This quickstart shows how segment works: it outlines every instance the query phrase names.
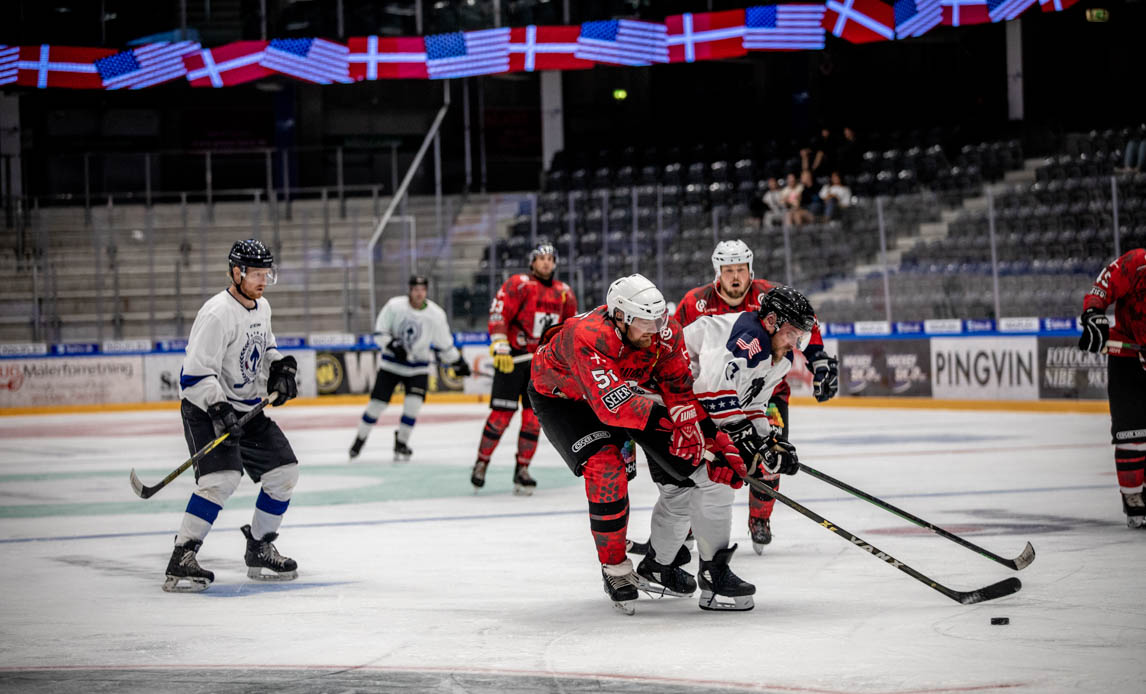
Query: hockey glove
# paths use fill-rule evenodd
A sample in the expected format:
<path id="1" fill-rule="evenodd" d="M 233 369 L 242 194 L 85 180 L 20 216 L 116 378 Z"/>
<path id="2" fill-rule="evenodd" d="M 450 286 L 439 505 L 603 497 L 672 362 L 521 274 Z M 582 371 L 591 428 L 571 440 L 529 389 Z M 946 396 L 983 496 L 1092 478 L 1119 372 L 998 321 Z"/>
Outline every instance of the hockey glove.
<path id="1" fill-rule="evenodd" d="M 272 406 L 278 406 L 298 396 L 297 379 L 297 363 L 294 356 L 287 356 L 271 364 L 267 383 L 268 393 L 278 393 L 280 397 L 272 400 Z"/>
<path id="2" fill-rule="evenodd" d="M 706 447 L 714 456 L 708 457 L 707 472 L 710 480 L 717 483 L 727 485 L 734 489 L 739 489 L 744 485 L 743 481 L 748 475 L 745 463 L 732 439 L 724 431 L 718 431 L 713 438 L 706 441 Z"/>
<path id="3" fill-rule="evenodd" d="M 232 405 L 228 402 L 222 401 L 209 406 L 207 412 L 212 421 L 216 437 L 220 436 L 224 433 L 229 434 L 229 438 L 236 439 L 242 436 L 243 431 L 238 422 L 238 418 Z"/>
<path id="4" fill-rule="evenodd" d="M 631 481 L 637 476 L 636 460 L 635 443 L 630 439 L 625 441 L 621 449 L 621 455 L 624 463 L 627 480 Z"/>
<path id="5" fill-rule="evenodd" d="M 783 439 L 774 438 L 769 442 L 770 444 L 763 454 L 762 461 L 763 468 L 770 474 L 782 474 L 793 475 L 799 471 L 799 462 L 794 445 Z"/>
<path id="6" fill-rule="evenodd" d="M 398 362 L 407 362 L 407 352 L 404 345 L 400 339 L 395 337 L 389 341 L 386 347 Z"/>
<path id="7" fill-rule="evenodd" d="M 464 357 L 458 357 L 460 358 L 449 367 L 455 377 L 460 378 L 471 376 L 471 371 Z"/>
<path id="8" fill-rule="evenodd" d="M 820 350 L 808 361 L 813 374 L 813 392 L 815 399 L 819 402 L 825 402 L 835 396 L 838 391 L 838 361 L 836 357 L 828 355 L 825 351 Z"/>
<path id="9" fill-rule="evenodd" d="M 1101 354 L 1109 338 L 1109 320 L 1104 311 L 1096 308 L 1087 308 L 1082 314 L 1080 318 L 1082 334 L 1079 340 L 1079 348 L 1084 351 Z"/>
<path id="10" fill-rule="evenodd" d="M 760 435 L 750 420 L 744 419 L 725 426 L 724 430 L 732 440 L 747 468 L 751 471 L 760 465 L 763 455 L 768 445 L 767 439 Z"/>
<path id="11" fill-rule="evenodd" d="M 702 461 L 705 448 L 705 434 L 701 427 L 702 415 L 698 404 L 673 406 L 669 411 L 670 419 L 661 418 L 660 423 L 662 428 L 671 432 L 669 450 L 670 454 L 690 462 L 694 467 L 699 465 Z"/>
<path id="12" fill-rule="evenodd" d="M 511 373 L 514 369 L 514 363 L 509 342 L 503 339 L 493 341 L 490 347 L 490 352 L 493 357 L 494 367 L 499 371 L 503 373 Z"/>

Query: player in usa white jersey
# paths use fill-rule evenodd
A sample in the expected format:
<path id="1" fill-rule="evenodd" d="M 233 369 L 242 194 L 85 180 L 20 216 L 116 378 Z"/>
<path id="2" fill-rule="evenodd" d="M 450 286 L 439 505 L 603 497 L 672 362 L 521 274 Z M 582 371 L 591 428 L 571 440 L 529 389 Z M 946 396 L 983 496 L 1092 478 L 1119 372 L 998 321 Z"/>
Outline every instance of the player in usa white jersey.
<path id="1" fill-rule="evenodd" d="M 247 540 L 245 559 L 249 577 L 260 580 L 291 580 L 297 576 L 296 561 L 280 555 L 273 544 L 298 478 L 298 462 L 287 440 L 275 422 L 260 412 L 242 425 L 238 413 L 250 411 L 266 396 L 277 406 L 297 396 L 297 360 L 278 351 L 271 325 L 271 309 L 262 292 L 276 281 L 273 254 L 259 240 L 236 241 L 229 255 L 230 286 L 204 303 L 192 325 L 180 378 L 182 419 L 186 441 L 192 454 L 225 432 L 229 437 L 195 465 L 196 490 L 188 502 L 166 573 L 165 592 L 197 592 L 207 589 L 215 575 L 199 566 L 196 556 L 220 510 L 237 487 L 244 471 L 261 486 L 252 522 L 241 529 Z"/>
<path id="2" fill-rule="evenodd" d="M 772 288 L 765 296 L 758 311 L 699 317 L 684 329 L 684 340 L 690 356 L 694 393 L 712 421 L 734 440 L 749 475 L 793 474 L 799 469 L 794 446 L 777 436 L 767 418 L 768 401 L 774 389 L 792 367 L 792 350 L 806 347 L 815 324 L 814 312 L 805 297 L 794 289 L 780 285 Z M 685 479 L 670 479 L 659 473 L 657 464 L 648 466 L 660 493 L 652 515 L 649 550 L 636 572 L 655 591 L 664 586 L 671 595 L 690 595 L 697 584 L 681 567 L 688 561 L 688 551 L 682 546 L 691 526 L 701 555 L 700 574 L 700 608 L 714 610 L 752 610 L 755 587 L 734 575 L 728 565 L 736 546 L 729 547 L 734 490 L 744 484 L 730 467 L 699 466 Z M 646 446 L 646 454 L 656 454 Z"/>
<path id="3" fill-rule="evenodd" d="M 394 436 L 394 460 L 408 460 L 413 452 L 407 445 L 427 391 L 431 357 L 436 354 L 439 361 L 449 365 L 455 376 L 464 377 L 470 375 L 470 369 L 454 343 L 445 312 L 439 305 L 427 298 L 428 280 L 425 276 L 414 275 L 409 278 L 409 294 L 391 298 L 380 311 L 376 321 L 374 334 L 376 343 L 383 346 L 382 358 L 369 401 L 358 428 L 357 436 L 349 451 L 351 460 L 358 456 L 372 428 L 389 402 L 397 383 L 403 383 L 405 391 L 403 413 Z"/>

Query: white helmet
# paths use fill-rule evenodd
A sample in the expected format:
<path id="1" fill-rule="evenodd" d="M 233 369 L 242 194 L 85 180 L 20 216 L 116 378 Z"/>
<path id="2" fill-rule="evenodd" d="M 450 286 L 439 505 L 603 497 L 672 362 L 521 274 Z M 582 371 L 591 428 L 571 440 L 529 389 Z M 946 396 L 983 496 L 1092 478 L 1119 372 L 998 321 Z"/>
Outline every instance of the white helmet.
<path id="1" fill-rule="evenodd" d="M 751 277 L 755 278 L 752 266 L 753 260 L 753 253 L 746 243 L 738 239 L 736 240 L 727 240 L 719 242 L 714 250 L 711 258 L 716 277 L 720 277 L 722 265 L 747 264 Z"/>
<path id="2" fill-rule="evenodd" d="M 635 320 L 646 321 L 646 332 L 659 331 L 666 325 L 668 317 L 666 303 L 662 294 L 649 279 L 638 273 L 615 280 L 608 288 L 606 303 L 611 318 L 618 309 L 623 313 L 625 325 L 631 325 Z"/>

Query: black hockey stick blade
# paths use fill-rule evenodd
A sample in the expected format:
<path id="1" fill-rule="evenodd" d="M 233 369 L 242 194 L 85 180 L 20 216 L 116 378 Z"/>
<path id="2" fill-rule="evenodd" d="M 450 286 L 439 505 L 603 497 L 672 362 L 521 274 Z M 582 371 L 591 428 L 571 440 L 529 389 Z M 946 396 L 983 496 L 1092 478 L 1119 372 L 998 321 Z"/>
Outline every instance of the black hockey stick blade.
<path id="1" fill-rule="evenodd" d="M 628 554 L 641 555 L 647 555 L 649 551 L 649 541 L 644 542 L 627 540 L 626 541 L 627 546 L 626 551 Z"/>
<path id="2" fill-rule="evenodd" d="M 977 590 L 964 592 L 956 592 L 958 601 L 963 604 L 975 604 L 1007 596 L 1018 592 L 1022 586 L 1021 581 L 1016 577 L 1011 577 L 999 582 Z"/>

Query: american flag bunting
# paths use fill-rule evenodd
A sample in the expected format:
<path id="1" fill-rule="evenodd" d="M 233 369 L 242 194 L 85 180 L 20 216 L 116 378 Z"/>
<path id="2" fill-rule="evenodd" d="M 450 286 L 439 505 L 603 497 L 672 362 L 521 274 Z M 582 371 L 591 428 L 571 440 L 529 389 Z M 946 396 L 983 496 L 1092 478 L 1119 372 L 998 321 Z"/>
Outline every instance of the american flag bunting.
<path id="1" fill-rule="evenodd" d="M 508 72 L 510 28 L 495 29 L 432 35 L 425 37 L 428 75 L 430 79 L 445 79 Z"/>
<path id="2" fill-rule="evenodd" d="M 669 62 L 667 39 L 667 29 L 664 24 L 622 19 L 618 20 L 592 21 L 583 23 L 577 41 L 578 47 L 574 57 L 610 64 L 637 66 Z"/>
<path id="3" fill-rule="evenodd" d="M 343 83 L 351 83 L 348 59 L 349 50 L 346 46 L 319 38 L 296 38 L 294 39 L 273 39 L 269 41 L 260 65 L 271 70 L 302 80 L 320 84 Z"/>
<path id="4" fill-rule="evenodd" d="M 822 50 L 825 44 L 825 31 L 823 24 L 825 9 L 823 5 L 800 4 L 785 4 L 748 7 L 746 11 L 746 30 L 743 42 L 747 50 Z"/>

